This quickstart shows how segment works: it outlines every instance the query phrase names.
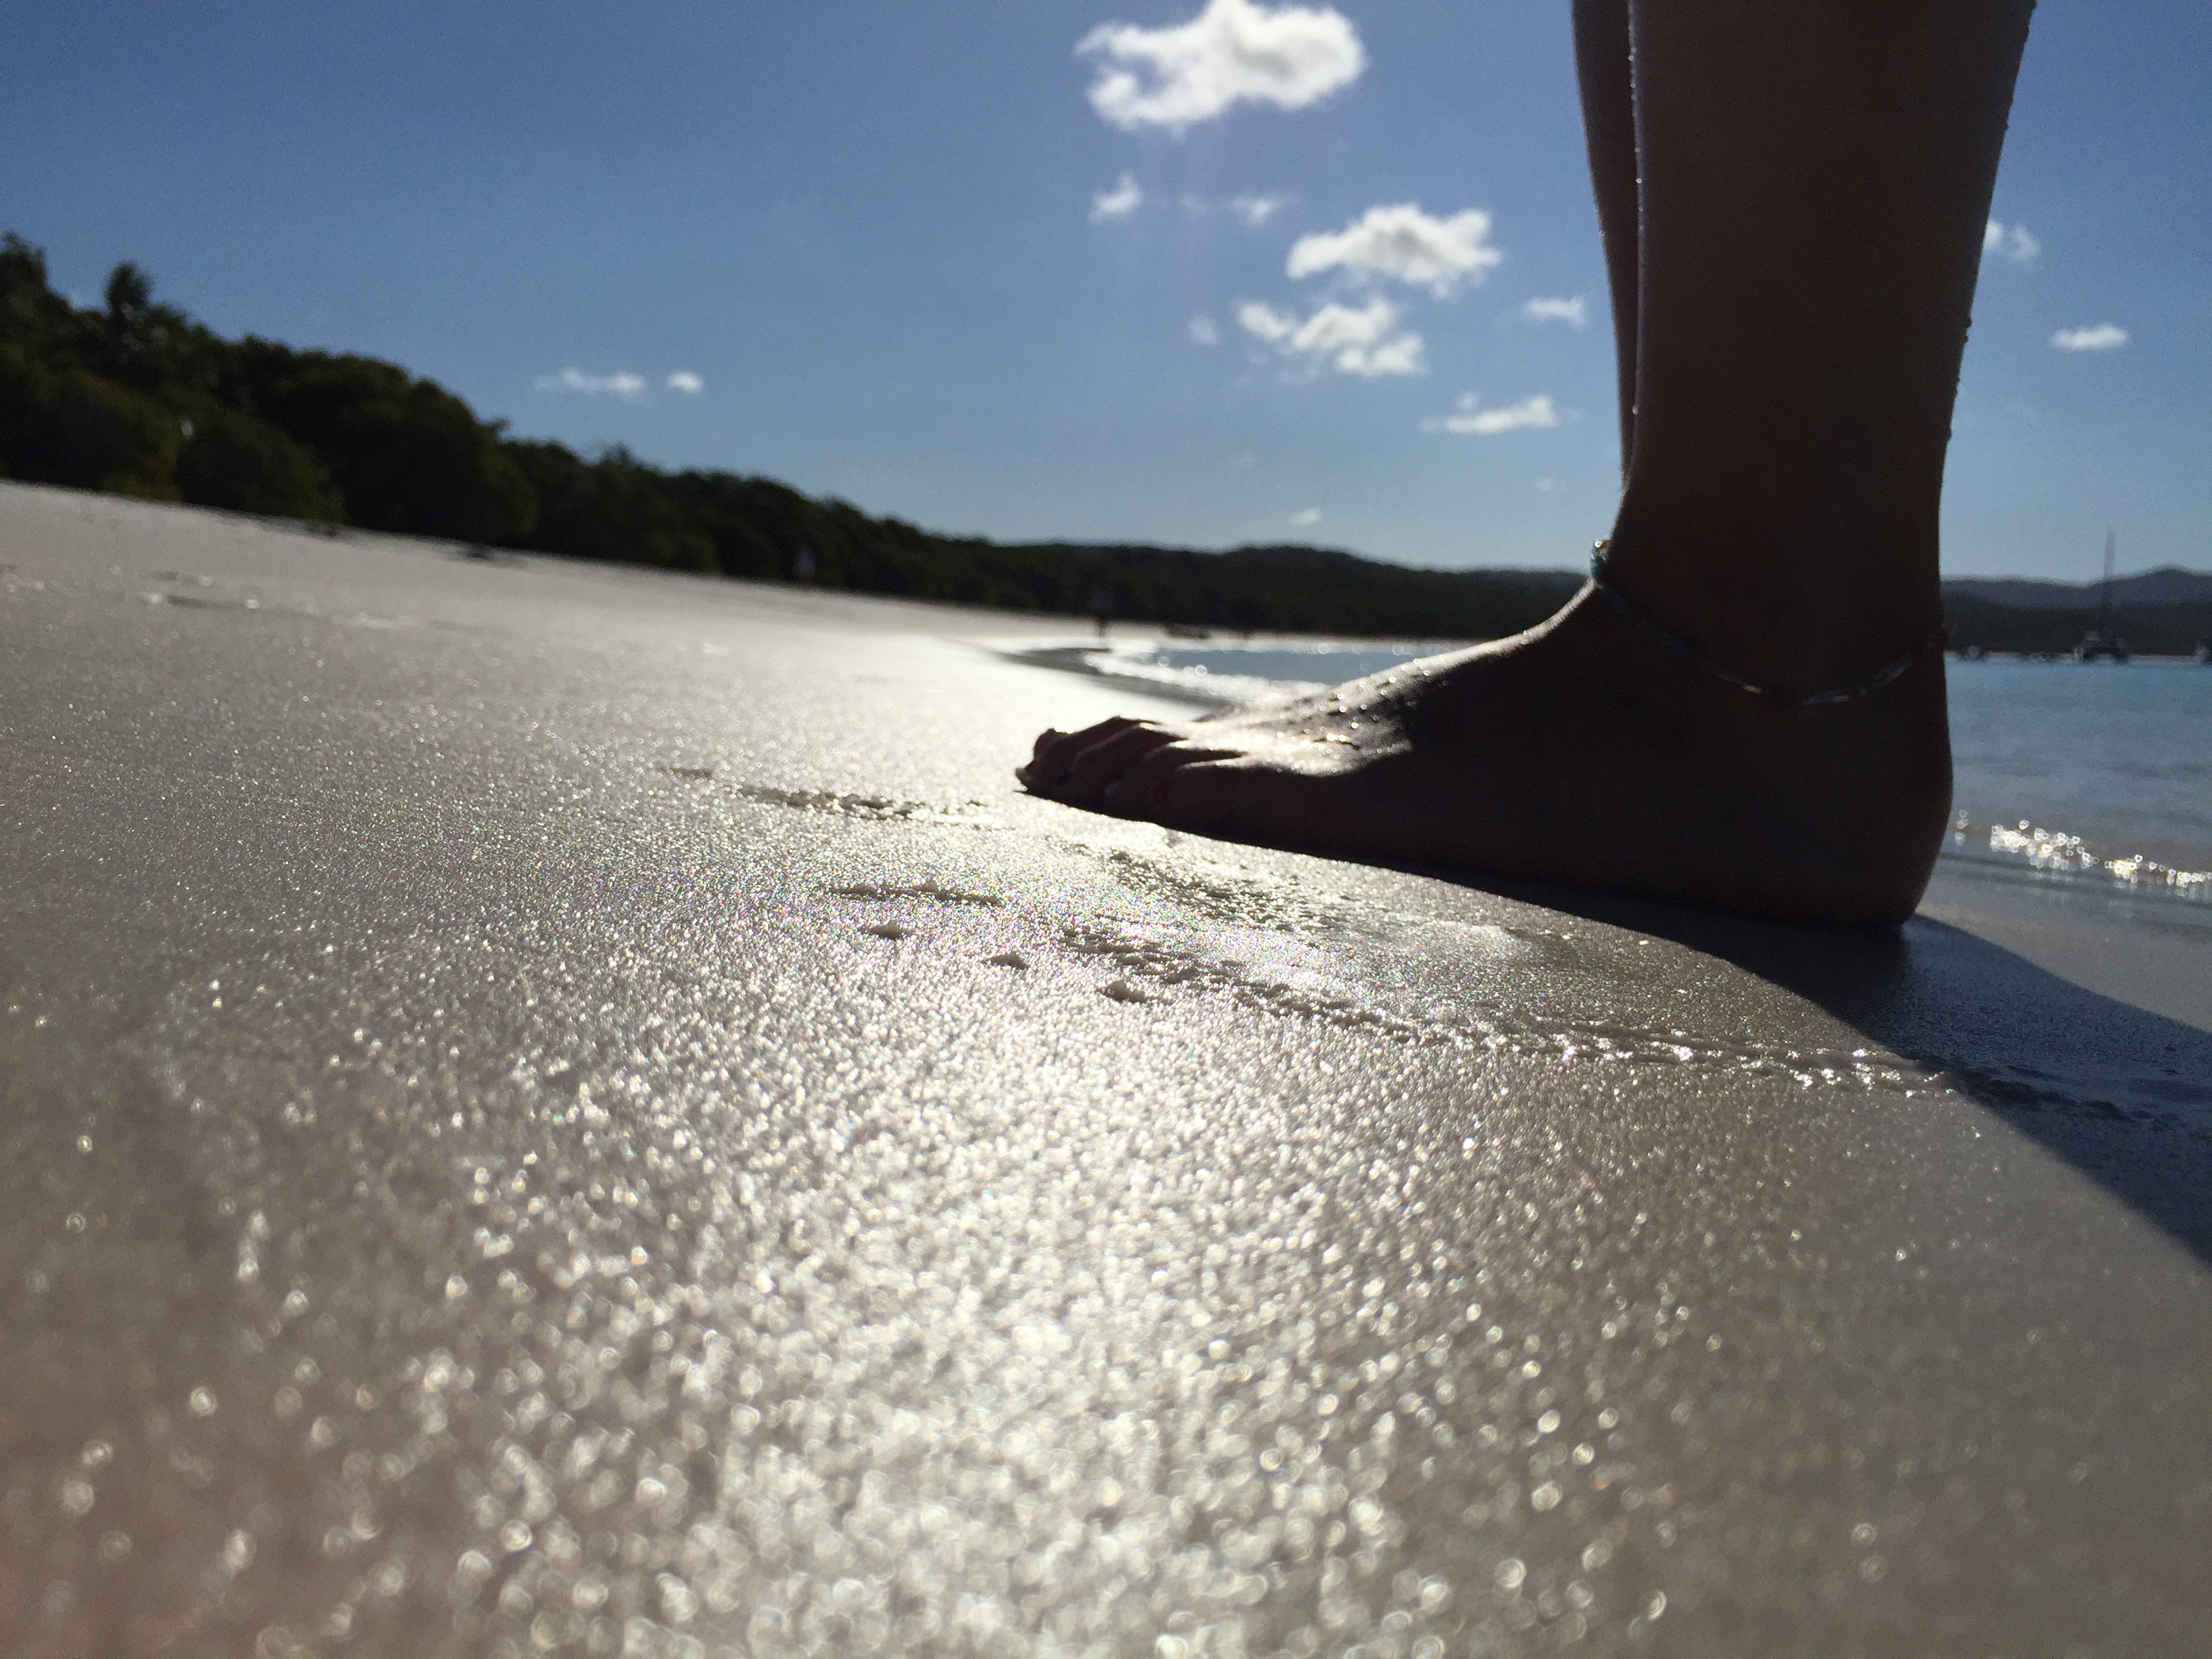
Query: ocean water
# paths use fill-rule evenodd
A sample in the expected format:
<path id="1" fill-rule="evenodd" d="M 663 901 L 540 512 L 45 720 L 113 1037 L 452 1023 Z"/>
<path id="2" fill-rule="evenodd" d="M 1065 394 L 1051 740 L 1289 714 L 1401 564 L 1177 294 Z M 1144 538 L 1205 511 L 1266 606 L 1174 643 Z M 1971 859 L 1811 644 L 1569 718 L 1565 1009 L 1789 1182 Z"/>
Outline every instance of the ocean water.
<path id="1" fill-rule="evenodd" d="M 2087 663 L 1954 659 L 1947 665 L 1954 763 L 1954 823 L 1945 857 L 2016 870 L 2044 879 L 2190 903 L 2212 903 L 2212 667 L 2179 662 Z M 1120 641 L 1090 657 L 1097 671 L 1144 682 L 1195 701 L 1234 702 L 1307 690 L 1378 672 L 1440 647 L 1430 644 L 1278 641 L 1262 643 Z"/>

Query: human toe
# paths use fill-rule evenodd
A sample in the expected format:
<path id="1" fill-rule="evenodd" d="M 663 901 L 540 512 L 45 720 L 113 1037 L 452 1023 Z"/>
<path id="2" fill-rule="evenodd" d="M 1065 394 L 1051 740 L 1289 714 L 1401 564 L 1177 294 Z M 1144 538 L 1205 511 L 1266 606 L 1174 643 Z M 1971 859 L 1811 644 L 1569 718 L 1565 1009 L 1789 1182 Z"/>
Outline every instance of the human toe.
<path id="1" fill-rule="evenodd" d="M 1134 724 L 1095 742 L 1079 753 L 1050 785 L 1050 793 L 1058 799 L 1088 807 L 1099 806 L 1105 789 L 1121 777 L 1129 767 L 1149 753 L 1176 742 L 1177 734 L 1171 730 L 1144 724 Z"/>
<path id="2" fill-rule="evenodd" d="M 1139 725 L 1138 721 L 1117 716 L 1073 732 L 1062 732 L 1050 727 L 1037 738 L 1030 760 L 1017 769 L 1017 778 L 1031 789 L 1050 790 L 1056 787 L 1054 781 L 1067 771 L 1083 750 L 1116 733 Z"/>

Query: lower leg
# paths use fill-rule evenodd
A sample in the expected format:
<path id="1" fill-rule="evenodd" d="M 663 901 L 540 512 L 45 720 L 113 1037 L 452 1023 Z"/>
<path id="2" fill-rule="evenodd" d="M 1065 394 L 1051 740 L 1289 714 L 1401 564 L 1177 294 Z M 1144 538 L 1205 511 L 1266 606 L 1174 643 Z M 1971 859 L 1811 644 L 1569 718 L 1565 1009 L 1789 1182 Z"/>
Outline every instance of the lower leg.
<path id="1" fill-rule="evenodd" d="M 1760 684 L 1809 688 L 1849 684 L 1925 635 L 1938 615 L 1937 518 L 1943 461 L 1986 216 L 2032 0 L 1838 0 L 1776 5 L 1770 0 L 1638 0 L 1632 21 L 1638 149 L 1643 170 L 1636 443 L 1612 558 L 1621 584 L 1675 630 Z"/>
<path id="2" fill-rule="evenodd" d="M 1626 475 L 1633 453 L 1638 346 L 1638 167 L 1631 58 L 1629 0 L 1574 0 L 1573 20 L 1577 67 L 1588 154 L 1607 274 L 1610 309 L 1614 331 L 1622 471 Z"/>
<path id="3" fill-rule="evenodd" d="M 1987 204 L 2030 0 L 1636 0 L 1635 101 L 1641 184 L 1632 437 L 1612 567 L 1618 586 L 1709 658 L 1765 685 L 1809 691 L 1856 684 L 1924 637 L 1936 609 L 1936 508 L 1948 422 Z M 1034 790 L 1072 803 L 1278 845 L 1644 893 L 1792 919 L 1841 923 L 1901 921 L 1923 890 L 1948 812 L 1948 757 L 1941 661 L 1927 661 L 1869 698 L 1838 707 L 1777 708 L 1653 644 L 1588 591 L 1529 635 L 1424 662 L 1290 704 L 1238 710 L 1182 727 L 1125 721 L 1042 738 L 1022 776 Z"/>

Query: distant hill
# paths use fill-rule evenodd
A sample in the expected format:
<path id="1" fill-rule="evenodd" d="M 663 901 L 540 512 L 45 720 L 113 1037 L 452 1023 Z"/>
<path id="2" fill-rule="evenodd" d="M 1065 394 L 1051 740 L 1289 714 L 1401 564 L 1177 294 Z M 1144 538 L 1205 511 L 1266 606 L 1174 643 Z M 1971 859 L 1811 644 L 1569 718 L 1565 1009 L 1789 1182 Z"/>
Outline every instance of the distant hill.
<path id="1" fill-rule="evenodd" d="M 2022 579 L 1970 577 L 1948 580 L 1942 584 L 1945 604 L 1982 603 L 2028 610 L 2095 610 L 2100 606 L 2100 582 L 2074 584 Z M 2115 606 L 2139 607 L 2178 605 L 2212 605 L 2212 572 L 2198 572 L 2170 566 L 2115 578 L 2111 589 Z"/>
<path id="2" fill-rule="evenodd" d="M 2100 582 L 2070 584 L 2012 578 L 1966 578 L 1943 582 L 1943 602 L 1954 648 L 2000 653 L 2065 654 L 2106 620 Z M 2108 628 L 2140 655 L 2190 655 L 2199 641 L 2212 637 L 2212 574 L 2166 567 L 2113 580 Z"/>

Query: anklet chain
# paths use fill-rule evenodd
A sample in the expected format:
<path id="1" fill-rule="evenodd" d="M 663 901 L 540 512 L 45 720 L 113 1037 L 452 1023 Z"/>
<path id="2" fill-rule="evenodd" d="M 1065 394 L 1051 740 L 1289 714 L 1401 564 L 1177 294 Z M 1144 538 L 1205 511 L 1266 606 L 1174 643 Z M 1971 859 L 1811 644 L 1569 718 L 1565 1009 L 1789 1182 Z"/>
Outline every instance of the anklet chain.
<path id="1" fill-rule="evenodd" d="M 1927 654 L 1942 650 L 1948 636 L 1948 626 L 1939 624 L 1914 649 L 1881 666 L 1867 678 L 1845 687 L 1805 694 L 1760 685 L 1714 659 L 1684 638 L 1652 620 L 1616 586 L 1605 565 L 1611 544 L 1609 539 L 1595 543 L 1591 563 L 1591 581 L 1615 611 L 1636 629 L 1720 679 L 1755 697 L 1785 707 L 1803 708 L 1845 703 L 1864 698 L 1899 678 Z"/>

